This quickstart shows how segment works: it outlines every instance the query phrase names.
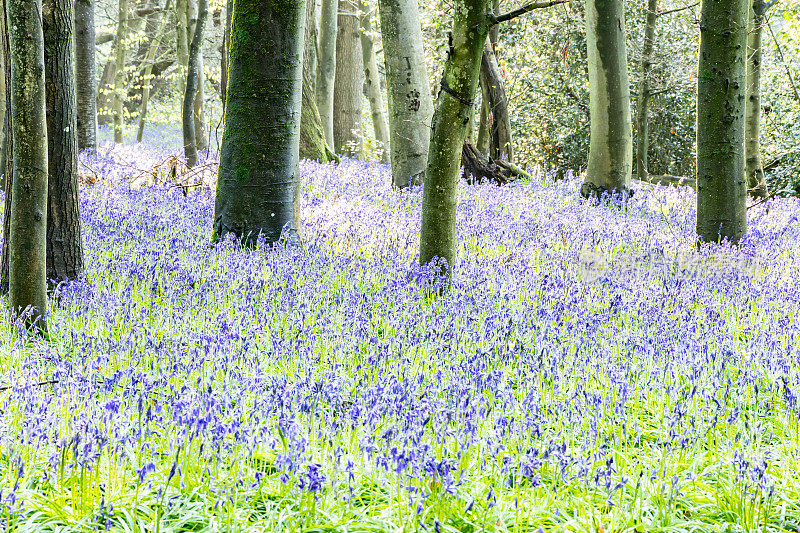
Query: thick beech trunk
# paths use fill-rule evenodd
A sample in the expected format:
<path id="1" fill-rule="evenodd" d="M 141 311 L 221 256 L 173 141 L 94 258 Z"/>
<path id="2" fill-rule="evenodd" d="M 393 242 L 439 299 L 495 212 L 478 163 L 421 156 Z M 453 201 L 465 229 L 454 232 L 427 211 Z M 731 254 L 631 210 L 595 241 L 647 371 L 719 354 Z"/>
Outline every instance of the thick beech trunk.
<path id="1" fill-rule="evenodd" d="M 75 0 L 75 33 L 77 110 L 78 148 L 93 153 L 97 151 L 97 123 L 95 41 L 96 37 L 94 16 L 95 6 L 95 0 Z"/>
<path id="2" fill-rule="evenodd" d="M 40 0 L 9 0 L 7 10 L 10 46 L 11 80 L 11 108 L 14 143 L 12 200 L 10 213 L 9 258 L 9 304 L 13 314 L 30 308 L 33 320 L 40 320 L 39 327 L 43 329 L 48 306 L 46 284 L 47 214 L 48 181 L 47 130 L 45 114 L 44 43 L 42 25 L 42 4 Z"/>
<path id="3" fill-rule="evenodd" d="M 451 36 L 451 45 L 448 53 L 432 123 L 433 127 L 423 190 L 420 244 L 420 265 L 427 265 L 437 258 L 445 263 L 440 266 L 442 273 L 449 273 L 456 260 L 456 225 L 457 187 L 459 170 L 468 121 L 471 116 L 477 88 L 481 57 L 489 30 L 489 16 L 492 12 L 490 0 L 456 0 L 453 12 L 453 28 Z"/>
<path id="4" fill-rule="evenodd" d="M 623 0 L 586 0 L 586 21 L 590 103 L 590 150 L 586 178 L 581 190 L 583 197 L 598 196 L 605 192 L 616 192 L 624 194 L 629 193 L 633 156 L 633 144 L 632 133 Z"/>
<path id="5" fill-rule="evenodd" d="M 656 22 L 658 14 L 658 0 L 648 0 L 645 30 L 641 62 L 639 92 L 636 111 L 637 123 L 636 169 L 637 179 L 645 181 L 648 173 L 649 129 L 649 103 L 651 96 L 650 79 L 655 33 Z"/>
<path id="6" fill-rule="evenodd" d="M 752 196 L 762 198 L 767 195 L 767 187 L 761 158 L 760 141 L 761 99 L 762 40 L 763 29 L 765 22 L 766 1 L 762 0 L 753 0 L 750 13 L 751 25 L 748 38 L 747 85 L 747 93 L 745 123 L 745 156 L 748 190 Z"/>
<path id="7" fill-rule="evenodd" d="M 230 28 L 233 4 L 233 0 L 226 0 L 226 7 L 224 17 L 224 21 L 223 40 L 221 52 L 221 96 L 223 115 L 224 115 L 227 103 L 228 63 L 229 55 L 230 33 Z"/>
<path id="8" fill-rule="evenodd" d="M 118 19 L 115 47 L 116 52 L 115 61 L 114 92 L 114 105 L 113 110 L 114 132 L 114 143 L 123 143 L 124 111 L 124 97 L 125 93 L 124 82 L 127 42 L 128 0 L 119 0 Z"/>
<path id="9" fill-rule="evenodd" d="M 361 5 L 362 16 L 361 23 L 361 36 L 362 56 L 365 72 L 365 77 L 374 131 L 377 145 L 381 150 L 380 162 L 389 163 L 389 130 L 384 108 L 374 42 L 374 33 L 372 21 L 374 12 L 369 2 L 362 0 Z"/>
<path id="10" fill-rule="evenodd" d="M 189 167 L 196 166 L 198 158 L 198 152 L 196 128 L 197 124 L 195 113 L 195 99 L 197 95 L 197 88 L 200 77 L 200 66 L 199 62 L 201 45 L 208 12 L 208 0 L 199 0 L 198 16 L 194 27 L 194 31 L 189 53 L 189 61 L 187 78 L 183 101 L 183 135 L 185 156 Z"/>
<path id="11" fill-rule="evenodd" d="M 393 182 L 396 187 L 404 187 L 420 182 L 428 161 L 428 153 L 431 136 L 431 120 L 433 113 L 433 104 L 424 55 L 422 34 L 417 0 L 379 0 L 379 7 L 386 73 L 390 136 L 390 154 Z"/>
<path id="12" fill-rule="evenodd" d="M 299 176 L 299 143 L 302 90 L 302 69 L 304 26 L 304 2 L 293 0 L 235 0 L 231 32 L 229 77 L 225 128 L 221 152 L 214 221 L 214 240 L 221 240 L 231 233 L 245 244 L 254 245 L 261 234 L 266 243 L 277 242 L 285 232 L 291 241 L 297 238 L 293 220 L 295 192 Z"/>
<path id="13" fill-rule="evenodd" d="M 697 234 L 704 241 L 713 243 L 726 238 L 735 244 L 746 232 L 746 204 L 747 188 L 744 157 L 744 137 L 748 0 L 707 0 L 701 5 L 700 46 L 698 69 L 697 160 Z"/>
<path id="14" fill-rule="evenodd" d="M 48 151 L 47 271 L 47 280 L 55 284 L 76 279 L 81 275 L 84 267 L 78 192 L 78 154 L 75 80 L 73 74 L 74 63 L 73 30 L 73 0 L 45 0 L 43 16 L 45 55 L 46 112 Z"/>
<path id="15" fill-rule="evenodd" d="M 491 39 L 488 39 L 482 55 L 481 68 L 480 72 L 482 89 L 488 115 L 492 118 L 487 123 L 487 131 L 489 139 L 489 154 L 492 159 L 499 160 L 504 159 L 510 162 L 513 161 L 512 136 L 508 106 L 508 101 Z"/>
<path id="16" fill-rule="evenodd" d="M 336 76 L 336 50 L 338 23 L 338 14 L 339 4 L 338 0 L 322 0 L 320 20 L 319 51 L 315 90 L 317 104 L 326 141 L 329 146 L 334 147 L 333 121 L 335 74 Z"/>
<path id="17" fill-rule="evenodd" d="M 333 132 L 334 136 L 334 148 L 337 153 L 345 153 L 353 157 L 359 157 L 361 153 L 362 122 L 361 118 L 364 75 L 360 38 L 360 19 L 358 5 L 355 0 L 340 0 L 337 28 L 336 53 L 336 70 L 334 88 Z"/>

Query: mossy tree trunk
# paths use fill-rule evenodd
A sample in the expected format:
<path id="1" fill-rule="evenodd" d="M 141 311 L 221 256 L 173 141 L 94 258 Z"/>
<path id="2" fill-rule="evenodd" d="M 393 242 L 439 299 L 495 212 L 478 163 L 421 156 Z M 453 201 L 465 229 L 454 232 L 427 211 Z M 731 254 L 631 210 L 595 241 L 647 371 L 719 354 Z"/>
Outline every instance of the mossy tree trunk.
<path id="1" fill-rule="evenodd" d="M 429 144 L 431 139 L 431 121 L 433 113 L 433 104 L 424 54 L 419 12 L 417 0 L 379 0 L 379 6 L 386 75 L 390 139 L 390 154 L 393 183 L 396 187 L 402 188 L 421 181 L 428 159 Z"/>
<path id="2" fill-rule="evenodd" d="M 6 118 L 4 126 L 5 132 L 4 142 L 5 158 L 5 164 L 0 170 L 3 174 L 3 189 L 5 193 L 2 241 L 2 250 L 0 254 L 0 294 L 8 295 L 9 253 L 10 217 L 13 194 L 13 130 L 11 108 L 11 63 L 7 9 L 8 0 L 0 0 L 1 11 L 0 22 L 0 45 L 3 55 L 6 60 L 3 65 L 2 75 L 6 88 L 5 97 Z"/>
<path id="3" fill-rule="evenodd" d="M 647 179 L 648 169 L 649 134 L 649 102 L 651 97 L 650 76 L 652 64 L 656 24 L 658 13 L 658 0 L 648 0 L 644 39 L 642 50 L 639 91 L 636 110 L 637 124 L 636 169 L 637 179 L 644 181 Z"/>
<path id="4" fill-rule="evenodd" d="M 128 4 L 128 0 L 119 0 L 118 19 L 115 47 L 116 54 L 115 61 L 114 92 L 113 120 L 114 124 L 114 143 L 123 143 L 124 111 L 124 107 L 125 87 L 124 87 L 127 41 Z"/>
<path id="5" fill-rule="evenodd" d="M 42 25 L 42 0 L 9 0 L 7 6 L 10 48 L 11 76 L 11 109 L 14 143 L 12 201 L 10 214 L 9 257 L 9 306 L 15 314 L 27 309 L 32 312 L 32 320 L 39 320 L 40 329 L 44 328 L 47 311 L 46 268 L 48 176 L 47 129 L 45 112 L 44 43 Z"/>
<path id="6" fill-rule="evenodd" d="M 337 27 L 336 52 L 336 70 L 334 88 L 333 126 L 334 148 L 337 153 L 345 153 L 352 157 L 360 157 L 362 144 L 362 100 L 364 76 L 360 37 L 360 11 L 356 0 L 340 0 Z"/>
<path id="7" fill-rule="evenodd" d="M 244 243 L 252 246 L 261 236 L 266 243 L 275 243 L 285 234 L 292 242 L 297 238 L 293 220 L 295 193 L 299 175 L 299 144 L 302 92 L 302 71 L 304 28 L 304 2 L 300 0 L 235 0 L 231 28 L 230 63 L 225 127 L 221 151 L 215 210 L 213 240 L 220 240 L 231 234 Z"/>
<path id="8" fill-rule="evenodd" d="M 183 101 L 183 111 L 182 115 L 184 150 L 188 166 L 192 167 L 197 164 L 198 158 L 197 131 L 196 133 L 197 122 L 195 114 L 195 99 L 197 95 L 197 87 L 201 78 L 200 71 L 200 52 L 208 11 L 208 0 L 199 0 L 198 7 L 198 12 L 190 48 L 188 70 Z"/>
<path id="9" fill-rule="evenodd" d="M 748 190 L 752 196 L 760 198 L 766 197 L 767 189 L 761 156 L 760 141 L 761 103 L 762 38 L 763 30 L 765 23 L 765 13 L 767 5 L 764 0 L 753 0 L 750 12 L 750 27 L 748 39 L 747 84 L 747 93 L 745 123 L 745 156 Z"/>
<path id="10" fill-rule="evenodd" d="M 73 12 L 73 0 L 44 0 L 43 19 L 45 54 L 46 112 L 48 149 L 47 271 L 47 280 L 55 284 L 77 279 L 83 271 L 84 265 L 78 191 L 78 153 L 75 79 L 73 73 L 75 52 L 72 39 L 74 23 Z"/>
<path id="11" fill-rule="evenodd" d="M 317 104 L 326 141 L 329 146 L 334 147 L 333 119 L 335 78 L 336 72 L 336 48 L 338 24 L 338 14 L 339 4 L 338 0 L 322 0 L 320 18 L 319 53 L 315 88 Z"/>
<path id="12" fill-rule="evenodd" d="M 380 162 L 389 163 L 389 130 L 384 108 L 377 62 L 374 41 L 374 32 L 372 20 L 374 16 L 374 10 L 369 1 L 361 0 L 361 38 L 362 56 L 365 72 L 365 76 L 375 137 L 378 146 L 381 150 Z"/>
<path id="13" fill-rule="evenodd" d="M 96 72 L 95 43 L 96 36 L 94 15 L 95 9 L 95 0 L 75 0 L 75 32 L 77 111 L 78 144 L 79 150 L 87 150 L 92 153 L 96 152 L 97 146 Z"/>
<path id="14" fill-rule="evenodd" d="M 305 36 L 303 70 L 302 105 L 300 143 L 300 158 L 314 160 L 324 163 L 330 161 L 333 154 L 326 142 L 317 105 L 315 92 L 313 88 L 316 74 L 316 49 L 314 13 L 311 2 L 307 6 L 305 22 Z"/>
<path id="15" fill-rule="evenodd" d="M 233 0 L 226 0 L 224 20 L 223 41 L 221 51 L 221 96 L 223 117 L 225 112 L 227 101 L 228 64 L 229 54 L 230 32 L 230 28 L 233 4 Z"/>
<path id="16" fill-rule="evenodd" d="M 700 46 L 698 66 L 697 141 L 697 233 L 701 240 L 713 243 L 725 238 L 734 243 L 738 242 L 746 231 L 746 206 L 747 188 L 744 157 L 747 28 L 749 0 L 706 0 L 701 5 Z"/>
<path id="17" fill-rule="evenodd" d="M 432 132 L 423 192 L 420 243 L 420 265 L 427 265 L 437 258 L 442 261 L 442 273 L 449 273 L 456 261 L 456 227 L 457 185 L 461 158 L 468 122 L 471 116 L 477 89 L 481 57 L 490 27 L 491 0 L 456 0 L 453 12 L 453 29 L 451 35 L 451 45 L 448 53 L 432 123 Z"/>
<path id="18" fill-rule="evenodd" d="M 586 22 L 590 104 L 590 150 L 586 177 L 581 192 L 584 197 L 598 196 L 606 192 L 615 192 L 625 194 L 629 193 L 633 156 L 633 145 L 630 104 L 630 95 L 625 34 L 624 5 L 622 0 L 586 0 L 585 18 Z"/>

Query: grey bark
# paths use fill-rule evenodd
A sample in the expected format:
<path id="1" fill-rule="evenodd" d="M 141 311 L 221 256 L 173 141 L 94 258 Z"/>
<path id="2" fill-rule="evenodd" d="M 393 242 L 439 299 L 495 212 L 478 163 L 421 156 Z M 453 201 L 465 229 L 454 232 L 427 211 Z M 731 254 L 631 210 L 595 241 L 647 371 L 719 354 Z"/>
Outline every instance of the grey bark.
<path id="1" fill-rule="evenodd" d="M 74 5 L 73 0 L 46 0 L 43 6 L 43 23 L 45 54 L 46 107 L 48 170 L 47 252 L 47 278 L 50 283 L 55 284 L 77 279 L 83 271 L 84 265 L 78 192 L 78 152 L 76 94 L 74 64 L 75 51 L 72 38 L 74 25 L 73 11 Z"/>
<path id="2" fill-rule="evenodd" d="M 91 153 L 96 152 L 97 146 L 96 70 L 95 47 L 95 25 L 94 16 L 95 0 L 75 0 L 75 33 L 77 110 L 78 146 L 81 150 L 87 150 Z"/>
<path id="3" fill-rule="evenodd" d="M 362 132 L 361 115 L 364 74 L 360 38 L 360 18 L 358 6 L 354 0 L 340 0 L 337 27 L 336 54 L 336 70 L 334 88 L 333 131 L 335 152 L 346 153 L 353 157 L 359 157 L 361 153 L 361 138 Z"/>
<path id="4" fill-rule="evenodd" d="M 640 72 L 640 81 L 636 112 L 637 120 L 636 173 L 638 180 L 646 180 L 648 171 L 649 131 L 649 103 L 651 96 L 650 80 L 656 24 L 658 13 L 658 0 L 648 0 L 645 29 Z"/>
<path id="5" fill-rule="evenodd" d="M 335 75 L 336 71 L 336 48 L 338 24 L 338 0 L 322 0 L 320 20 L 319 50 L 315 92 L 317 104 L 326 141 L 329 146 L 334 147 L 333 120 Z"/>
<path id="6" fill-rule="evenodd" d="M 142 76 L 142 96 L 139 113 L 139 122 L 137 134 L 137 144 L 142 142 L 151 92 L 151 88 L 153 84 L 153 69 L 156 53 L 162 42 L 165 32 L 168 18 L 161 12 L 159 14 L 160 22 L 159 26 L 151 40 L 145 59 L 145 66 Z M 171 7 L 170 0 L 167 1 L 164 11 L 168 11 Z"/>
<path id="7" fill-rule="evenodd" d="M 753 197 L 762 198 L 767 196 L 767 188 L 761 156 L 760 142 L 761 102 L 762 39 L 765 22 L 766 1 L 762 0 L 753 0 L 750 12 L 750 27 L 748 39 L 747 84 L 747 93 L 745 123 L 745 152 L 746 172 L 749 192 Z"/>
<path id="8" fill-rule="evenodd" d="M 176 51 L 178 62 L 178 74 L 179 94 L 183 97 L 185 90 L 189 59 L 189 44 L 188 21 L 187 17 L 188 9 L 188 0 L 176 0 L 175 4 L 176 22 Z"/>
<path id="9" fill-rule="evenodd" d="M 491 39 L 488 39 L 482 55 L 480 78 L 484 104 L 487 112 L 487 132 L 489 140 L 489 154 L 493 160 L 504 159 L 512 163 L 513 159 L 512 133 L 508 108 L 508 101 Z"/>
<path id="10" fill-rule="evenodd" d="M 362 57 L 365 70 L 365 77 L 374 131 L 377 144 L 381 152 L 381 162 L 389 163 L 389 130 L 384 108 L 377 62 L 374 41 L 374 31 L 372 21 L 375 12 L 369 2 L 362 0 L 361 5 L 362 16 L 361 23 L 361 35 Z"/>
<path id="11" fill-rule="evenodd" d="M 14 143 L 12 199 L 10 215 L 9 254 L 9 304 L 13 313 L 17 314 L 27 309 L 32 312 L 31 320 L 39 320 L 39 328 L 44 329 L 48 305 L 46 287 L 47 208 L 48 186 L 47 128 L 45 114 L 44 44 L 42 26 L 42 4 L 40 0 L 9 0 L 7 4 L 11 71 L 11 108 Z"/>
<path id="12" fill-rule="evenodd" d="M 193 115 L 195 123 L 195 145 L 197 150 L 200 151 L 207 148 L 207 125 L 205 117 L 204 69 L 203 65 L 204 61 L 201 41 L 197 59 L 197 77 L 196 90 L 193 99 Z M 199 15 L 199 9 L 198 0 L 189 0 L 187 4 L 187 11 L 188 29 L 187 38 L 191 57 L 191 42 L 194 35 Z"/>
<path id="13" fill-rule="evenodd" d="M 253 245 L 261 235 L 266 243 L 275 243 L 285 234 L 292 240 L 296 240 L 296 231 L 293 224 L 295 192 L 299 175 L 299 142 L 302 89 L 302 69 L 304 26 L 304 2 L 292 0 L 235 0 L 232 23 L 226 120 L 221 152 L 215 211 L 213 240 L 221 240 L 231 233 L 244 244 Z"/>
<path id="14" fill-rule="evenodd" d="M 303 70 L 302 105 L 301 121 L 300 146 L 299 152 L 301 159 L 310 159 L 325 163 L 334 159 L 333 154 L 326 142 L 316 101 L 316 95 L 313 87 L 317 71 L 314 59 L 316 55 L 316 42 L 314 35 L 315 29 L 313 0 L 307 6 L 305 22 L 305 34 Z M 295 226 L 300 231 L 299 216 L 299 210 L 295 209 Z"/>
<path id="15" fill-rule="evenodd" d="M 431 121 L 433 113 L 433 104 L 424 55 L 422 34 L 417 0 L 379 0 L 382 39 L 384 48 L 390 135 L 390 149 L 393 183 L 397 188 L 420 182 L 428 160 L 429 143 L 431 139 Z"/>
<path id="16" fill-rule="evenodd" d="M 197 121 L 195 114 L 195 101 L 198 83 L 201 79 L 200 72 L 200 52 L 208 11 L 208 0 L 199 0 L 198 7 L 198 15 L 195 23 L 193 36 L 189 52 L 189 64 L 183 103 L 183 135 L 185 156 L 189 167 L 197 165 L 198 156 L 197 135 L 196 131 Z"/>
<path id="17" fill-rule="evenodd" d="M 712 243 L 726 238 L 736 244 L 746 232 L 746 204 L 747 188 L 744 157 L 744 127 L 745 109 L 748 0 L 716 0 L 703 2 L 701 7 L 700 44 L 698 67 L 697 162 L 697 233 L 701 240 Z"/>
<path id="18" fill-rule="evenodd" d="M 590 150 L 586 178 L 581 190 L 583 197 L 598 196 L 605 192 L 617 192 L 625 194 L 629 193 L 633 158 L 633 142 L 632 133 L 623 0 L 586 0 L 586 21 L 590 103 Z"/>
<path id="19" fill-rule="evenodd" d="M 118 19 L 116 34 L 115 53 L 114 100 L 113 116 L 114 126 L 114 143 L 123 143 L 124 111 L 124 80 L 127 44 L 128 0 L 119 0 Z"/>

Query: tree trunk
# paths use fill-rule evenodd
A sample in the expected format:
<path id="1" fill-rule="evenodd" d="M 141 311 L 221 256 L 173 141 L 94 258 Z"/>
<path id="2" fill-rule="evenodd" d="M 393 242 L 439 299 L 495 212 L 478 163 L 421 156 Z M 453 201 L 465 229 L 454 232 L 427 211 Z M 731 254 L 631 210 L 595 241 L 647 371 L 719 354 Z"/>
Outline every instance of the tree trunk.
<path id="1" fill-rule="evenodd" d="M 156 53 L 162 42 L 166 29 L 168 18 L 165 14 L 171 7 L 170 0 L 168 0 L 163 10 L 160 14 L 161 21 L 150 43 L 145 59 L 146 64 L 142 77 L 142 83 L 143 85 L 139 116 L 139 124 L 137 134 L 137 143 L 141 143 L 143 139 L 143 135 L 153 80 L 153 66 Z"/>
<path id="2" fill-rule="evenodd" d="M 7 11 L 11 56 L 11 108 L 14 142 L 12 202 L 10 215 L 9 256 L 9 302 L 12 312 L 16 314 L 29 308 L 32 313 L 31 320 L 40 320 L 38 327 L 44 330 L 48 304 L 46 285 L 47 213 L 48 181 L 47 129 L 45 113 L 44 44 L 42 26 L 42 5 L 40 0 L 9 0 Z"/>
<path id="3" fill-rule="evenodd" d="M 183 135 L 185 156 L 189 167 L 196 166 L 198 158 L 198 150 L 196 142 L 196 134 L 195 99 L 200 78 L 200 66 L 199 62 L 201 45 L 208 12 L 208 0 L 199 0 L 199 10 L 197 19 L 189 52 L 189 63 L 183 102 Z"/>
<path id="4" fill-rule="evenodd" d="M 78 146 L 79 150 L 87 150 L 91 153 L 95 153 L 97 149 L 97 123 L 95 43 L 96 36 L 94 16 L 95 0 L 75 0 L 75 50 L 77 105 L 77 124 Z"/>
<path id="5" fill-rule="evenodd" d="M 310 159 L 324 163 L 332 160 L 333 154 L 326 142 L 316 101 L 316 97 L 313 85 L 317 70 L 313 58 L 316 54 L 316 41 L 314 37 L 315 28 L 313 4 L 309 3 L 306 11 L 303 71 L 302 104 L 300 142 L 299 154 L 301 159 Z M 299 216 L 299 211 L 295 210 L 295 215 Z M 299 223 L 295 225 L 299 229 Z"/>
<path id="6" fill-rule="evenodd" d="M 476 143 L 476 148 L 478 152 L 484 155 L 489 155 L 490 145 L 490 136 L 489 132 L 490 124 L 490 114 L 488 110 L 488 89 L 484 80 L 479 77 L 479 83 L 481 95 L 481 103 L 479 119 L 478 132 Z"/>
<path id="7" fill-rule="evenodd" d="M 369 2 L 362 0 L 361 5 L 362 16 L 361 23 L 361 34 L 362 58 L 365 70 L 365 76 L 372 119 L 377 146 L 381 151 L 380 162 L 389 163 L 389 133 L 387 120 L 384 112 L 383 101 L 380 84 L 380 78 L 374 45 L 374 32 L 372 23 L 373 11 Z"/>
<path id="8" fill-rule="evenodd" d="M 711 242 L 727 239 L 734 243 L 738 242 L 746 231 L 746 204 L 747 188 L 744 159 L 744 136 L 748 0 L 716 0 L 701 3 L 700 46 L 698 67 L 697 160 L 697 232 L 702 241 Z"/>
<path id="9" fill-rule="evenodd" d="M 176 51 L 178 63 L 178 75 L 179 95 L 184 98 L 189 59 L 189 39 L 187 14 L 188 8 L 188 0 L 176 0 L 175 4 L 176 20 Z"/>
<path id="10" fill-rule="evenodd" d="M 126 59 L 127 37 L 128 0 L 119 0 L 118 18 L 118 22 L 116 34 L 116 53 L 114 85 L 114 111 L 113 115 L 114 125 L 114 143 L 123 143 L 123 131 L 124 123 L 123 108 L 125 63 Z"/>
<path id="11" fill-rule="evenodd" d="M 318 65 L 316 80 L 316 100 L 326 141 L 329 146 L 334 147 L 333 119 L 335 75 L 336 71 L 336 50 L 338 23 L 338 0 L 322 0 L 321 8 Z"/>
<path id="12" fill-rule="evenodd" d="M 379 6 L 385 63 L 390 135 L 390 150 L 393 184 L 401 188 L 420 182 L 426 167 L 431 136 L 431 120 L 433 113 L 433 104 L 424 55 L 422 34 L 417 0 L 379 0 Z"/>
<path id="13" fill-rule="evenodd" d="M 748 189 L 751 195 L 758 198 L 766 197 L 767 190 L 760 150 L 761 88 L 762 42 L 763 29 L 765 22 L 766 4 L 764 0 L 753 0 L 750 13 L 751 25 L 748 38 L 747 87 L 747 93 L 745 123 L 745 155 Z"/>
<path id="14" fill-rule="evenodd" d="M 491 120 L 487 123 L 490 142 L 490 158 L 497 160 L 505 159 L 509 162 L 513 162 L 512 137 L 510 119 L 508 112 L 508 101 L 496 57 L 491 40 L 487 40 L 482 56 L 480 76 L 486 81 L 482 85 L 486 87 L 485 92 L 486 96 L 487 110 L 491 116 Z"/>
<path id="15" fill-rule="evenodd" d="M 648 173 L 649 129 L 649 101 L 651 97 L 651 91 L 649 79 L 651 70 L 658 6 L 658 0 L 648 0 L 645 31 L 642 53 L 639 92 L 636 111 L 637 119 L 637 132 L 636 169 L 637 179 L 645 181 Z"/>
<path id="16" fill-rule="evenodd" d="M 336 48 L 336 70 L 334 88 L 334 118 L 333 127 L 335 152 L 345 153 L 353 157 L 359 157 L 361 153 L 361 135 L 362 131 L 361 114 L 364 75 L 360 39 L 360 19 L 358 6 L 355 0 L 339 0 L 339 9 Z"/>
<path id="17" fill-rule="evenodd" d="M 477 88 L 481 57 L 489 29 L 488 16 L 492 13 L 490 0 L 456 0 L 453 12 L 453 28 L 451 36 L 451 45 L 448 53 L 432 123 L 433 128 L 423 190 L 420 244 L 420 265 L 427 265 L 437 258 L 445 263 L 437 265 L 441 273 L 448 274 L 455 264 L 456 256 L 456 217 L 458 177 L 467 124 L 471 115 Z"/>
<path id="18" fill-rule="evenodd" d="M 98 86 L 98 90 L 96 100 L 97 118 L 98 124 L 105 125 L 113 122 L 114 92 L 114 82 L 116 75 L 116 44 L 104 66 Z"/>
<path id="19" fill-rule="evenodd" d="M 629 193 L 632 167 L 633 151 L 628 71 L 624 24 L 624 11 L 623 0 L 586 0 L 586 20 L 590 105 L 590 150 L 586 177 L 580 193 L 585 197 L 598 196 L 605 192 Z"/>
<path id="20" fill-rule="evenodd" d="M 4 146 L 2 147 L 5 151 L 5 165 L 0 170 L 3 174 L 3 189 L 5 193 L 3 224 L 2 252 L 0 256 L 0 294 L 7 295 L 9 288 L 9 243 L 13 186 L 13 131 L 11 107 L 12 92 L 11 87 L 11 60 L 7 11 L 8 0 L 0 0 L 2 7 L 0 18 L 0 46 L 6 59 L 2 74 L 6 88 L 5 98 L 6 116 L 4 127 L 5 131 Z"/>
<path id="21" fill-rule="evenodd" d="M 280 0 L 235 0 L 231 34 L 227 112 L 221 152 L 215 211 L 213 240 L 220 240 L 231 234 L 248 246 L 255 244 L 261 235 L 267 244 L 277 242 L 285 232 L 292 242 L 297 239 L 293 221 L 295 191 L 299 176 L 299 142 L 302 89 L 302 68 L 304 29 L 304 2 Z"/>
<path id="22" fill-rule="evenodd" d="M 202 40 L 198 54 L 197 63 L 197 73 L 198 77 L 196 85 L 196 90 L 193 100 L 194 109 L 193 114 L 195 125 L 194 129 L 195 133 L 195 145 L 198 152 L 207 148 L 207 125 L 205 117 L 204 71 L 203 62 Z M 191 48 L 191 38 L 194 36 L 199 14 L 198 4 L 198 0 L 189 0 L 187 4 L 187 9 L 188 31 L 187 35 L 189 47 Z"/>
<path id="23" fill-rule="evenodd" d="M 73 0 L 46 0 L 43 13 L 45 57 L 46 108 L 48 151 L 47 273 L 47 280 L 54 284 L 77 279 L 81 274 L 84 267 L 78 192 L 78 159 L 76 93 L 73 72 Z"/>
<path id="24" fill-rule="evenodd" d="M 6 102 L 7 90 L 5 72 L 5 66 L 8 59 L 6 55 L 5 50 L 0 41 L 0 172 L 4 173 L 7 157 L 7 107 Z M 5 190 L 4 180 L 0 180 L 0 190 Z"/>
<path id="25" fill-rule="evenodd" d="M 229 56 L 230 34 L 230 28 L 233 4 L 233 0 L 226 0 L 225 25 L 223 32 L 223 41 L 221 53 L 221 96 L 223 116 L 223 122 L 227 103 L 228 63 Z"/>

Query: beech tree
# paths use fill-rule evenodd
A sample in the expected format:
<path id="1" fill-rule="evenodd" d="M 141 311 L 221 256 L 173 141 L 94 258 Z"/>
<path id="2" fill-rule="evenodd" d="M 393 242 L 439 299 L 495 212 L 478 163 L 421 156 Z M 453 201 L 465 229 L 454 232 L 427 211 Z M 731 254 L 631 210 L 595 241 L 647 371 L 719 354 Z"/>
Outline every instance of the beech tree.
<path id="1" fill-rule="evenodd" d="M 284 234 L 292 241 L 297 239 L 294 224 L 294 197 L 299 175 L 299 142 L 302 93 L 302 72 L 305 8 L 304 2 L 285 2 L 281 0 L 235 0 L 232 17 L 226 117 L 221 152 L 213 228 L 213 240 L 218 241 L 231 233 L 244 244 L 253 246 L 261 235 L 266 243 L 276 243 Z"/>
<path id="2" fill-rule="evenodd" d="M 744 127 L 745 109 L 748 0 L 707 0 L 702 3 L 701 9 L 697 99 L 697 233 L 701 240 L 714 243 L 726 238 L 733 243 L 738 242 L 746 231 L 746 206 L 747 188 L 744 155 Z"/>
<path id="3" fill-rule="evenodd" d="M 417 0 L 379 0 L 379 6 L 386 75 L 390 137 L 390 155 L 393 184 L 402 188 L 418 182 L 426 169 L 431 132 L 431 120 L 433 112 L 433 104 L 424 55 L 422 34 Z"/>
<path id="4" fill-rule="evenodd" d="M 95 0 L 75 0 L 75 62 L 77 105 L 77 125 L 78 149 L 95 152 L 97 148 L 97 107 L 95 43 L 96 38 L 95 23 Z"/>
<path id="5" fill-rule="evenodd" d="M 374 32 L 372 22 L 374 15 L 371 4 L 367 1 L 361 0 L 361 31 L 360 35 L 363 61 L 366 83 L 375 137 L 378 147 L 382 150 L 380 160 L 384 163 L 389 163 L 389 133 L 387 120 L 384 111 L 383 101 L 380 84 L 380 80 L 374 43 Z"/>
<path id="6" fill-rule="evenodd" d="M 194 31 L 189 52 L 188 72 L 183 100 L 182 114 L 184 151 L 188 166 L 192 167 L 197 164 L 198 156 L 198 147 L 196 127 L 198 122 L 195 112 L 195 102 L 198 92 L 198 83 L 202 80 L 200 72 L 201 67 L 200 58 L 200 50 L 208 12 L 208 0 L 199 0 L 198 7 L 198 17 L 194 27 Z"/>
<path id="7" fill-rule="evenodd" d="M 127 30 L 128 8 L 128 0 L 119 0 L 118 9 L 118 21 L 116 33 L 115 52 L 115 66 L 113 106 L 114 143 L 123 143 L 124 109 L 124 80 L 127 44 L 126 46 Z"/>
<path id="8" fill-rule="evenodd" d="M 37 321 L 40 329 L 45 329 L 45 318 L 48 308 L 46 282 L 47 218 L 48 178 L 47 129 L 45 111 L 45 74 L 41 0 L 7 0 L 8 31 L 10 50 L 11 129 L 14 141 L 13 149 L 12 192 L 9 220 L 8 268 L 9 278 L 9 304 L 13 314 L 28 310 L 32 313 L 31 320 Z"/>
<path id="9" fill-rule="evenodd" d="M 326 141 L 329 146 L 334 147 L 333 115 L 334 103 L 334 87 L 336 71 L 336 52 L 339 0 L 322 0 L 320 18 L 319 53 L 317 58 L 316 93 L 316 100 Z"/>
<path id="10" fill-rule="evenodd" d="M 333 129 L 334 149 L 336 153 L 345 153 L 354 157 L 359 156 L 361 151 L 361 134 L 362 124 L 361 117 L 364 74 L 360 35 L 360 15 L 358 4 L 353 0 L 340 0 L 337 27 L 336 50 L 336 71 L 334 83 Z"/>
<path id="11" fill-rule="evenodd" d="M 766 21 L 765 15 L 769 5 L 763 0 L 752 0 L 752 5 L 750 11 L 750 25 L 748 37 L 747 62 L 747 96 L 745 114 L 745 159 L 748 190 L 752 196 L 762 198 L 767 196 L 767 189 L 761 155 L 760 139 L 761 105 L 762 38 L 763 30 Z"/>
<path id="12" fill-rule="evenodd" d="M 629 194 L 633 155 L 633 144 L 628 71 L 625 38 L 624 0 L 586 0 L 586 29 L 590 106 L 590 145 L 586 176 L 581 192 L 584 197 L 599 196 L 606 192 Z"/>

